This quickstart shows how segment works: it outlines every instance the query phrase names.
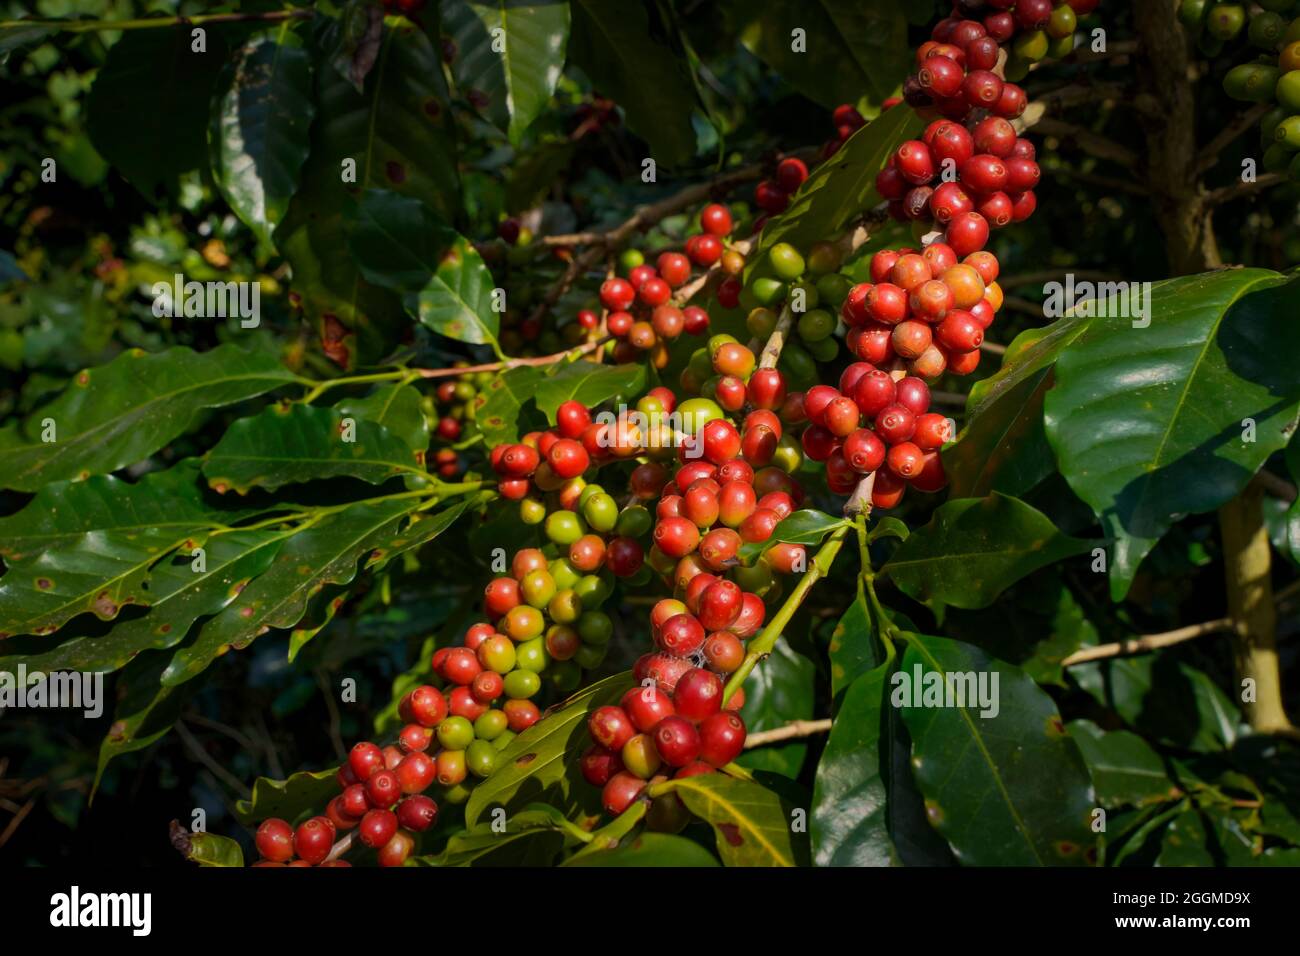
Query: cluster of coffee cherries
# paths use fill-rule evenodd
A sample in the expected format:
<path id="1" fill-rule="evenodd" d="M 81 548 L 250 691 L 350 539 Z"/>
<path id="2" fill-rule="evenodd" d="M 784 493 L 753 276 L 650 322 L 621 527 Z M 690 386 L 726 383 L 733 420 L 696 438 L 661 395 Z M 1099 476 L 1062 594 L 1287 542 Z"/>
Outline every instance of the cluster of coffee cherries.
<path id="1" fill-rule="evenodd" d="M 438 804 L 425 793 L 436 783 L 444 784 L 456 765 L 454 745 L 460 743 L 456 718 L 450 717 L 448 699 L 436 688 L 426 685 L 414 689 L 402 699 L 398 712 L 406 722 L 395 744 L 382 747 L 370 741 L 357 742 L 335 776 L 341 792 L 329 801 L 323 814 L 309 818 L 295 828 L 281 817 L 264 819 L 255 833 L 255 844 L 261 858 L 254 866 L 351 866 L 333 850 L 341 833 L 356 829 L 356 839 L 376 852 L 380 866 L 402 866 L 415 847 L 415 835 L 434 825 L 438 815 Z"/>
<path id="2" fill-rule="evenodd" d="M 1293 7 L 1291 0 L 1284 3 L 1275 1 L 1251 17 L 1249 35 L 1253 45 L 1267 51 L 1254 61 L 1237 65 L 1224 76 L 1224 92 L 1239 101 L 1274 104 L 1260 120 L 1261 145 L 1263 149 L 1262 164 L 1267 172 L 1288 173 L 1291 179 L 1300 181 L 1300 16 L 1288 22 L 1282 15 Z M 1220 4 L 1205 14 L 1206 23 L 1212 23 L 1225 7 L 1238 5 Z"/>
<path id="3" fill-rule="evenodd" d="M 790 197 L 794 194 L 808 177 L 809 171 L 806 163 L 797 157 L 785 157 L 778 162 L 771 176 L 763 179 L 756 185 L 753 196 L 755 205 L 769 216 L 784 212 L 788 206 Z M 765 221 L 761 216 L 754 224 L 754 232 L 760 231 Z"/>
<path id="4" fill-rule="evenodd" d="M 480 389 L 490 381 L 491 373 L 472 373 L 466 372 L 440 382 L 431 394 L 423 395 L 421 402 L 421 410 L 429 426 L 433 439 L 445 445 L 433 453 L 432 469 L 443 479 L 452 479 L 463 473 L 462 463 L 455 449 L 449 446 L 465 440 L 474 431 L 475 401 Z M 460 361 L 458 366 L 467 366 L 468 362 Z"/>
<path id="5" fill-rule="evenodd" d="M 991 71 L 998 65 L 999 48 L 1005 46 L 1008 54 L 1001 73 L 1014 83 L 1024 78 L 1034 64 L 1048 57 L 1059 58 L 1067 55 L 1074 49 L 1078 18 L 1094 11 L 1101 0 L 956 0 L 951 16 L 939 22 L 932 32 L 932 41 L 941 44 L 953 44 L 965 52 L 973 71 Z M 904 85 L 904 97 L 915 93 L 915 86 Z M 978 40 L 973 49 L 967 45 L 971 40 Z M 926 47 L 922 46 L 920 59 L 924 58 Z"/>
<path id="6" fill-rule="evenodd" d="M 1199 49 L 1207 56 L 1215 57 L 1221 54 L 1227 44 L 1245 35 L 1251 45 L 1259 49 L 1273 53 L 1288 40 L 1284 39 L 1290 25 L 1287 16 L 1295 11 L 1296 0 L 1258 0 L 1253 4 L 1233 2 L 1226 0 L 1181 0 L 1178 13 L 1179 18 L 1197 40 Z"/>
<path id="7" fill-rule="evenodd" d="M 703 335 L 709 328 L 709 314 L 698 305 L 679 306 L 674 300 L 674 292 L 691 280 L 694 268 L 708 269 L 719 263 L 728 275 L 736 275 L 744 269 L 744 257 L 724 245 L 733 228 L 731 211 L 722 204 L 709 204 L 700 214 L 700 231 L 688 237 L 681 252 L 665 250 L 650 266 L 641 250 L 631 249 L 623 252 L 619 263 L 624 275 L 610 278 L 601 285 L 598 296 L 605 313 L 605 329 L 616 341 L 613 354 L 616 362 L 636 362 L 642 353 L 649 353 L 654 366 L 662 369 L 669 361 L 668 346 L 682 334 Z M 585 310 L 578 315 L 578 324 L 585 328 L 595 328 L 600 320 L 593 311 Z"/>

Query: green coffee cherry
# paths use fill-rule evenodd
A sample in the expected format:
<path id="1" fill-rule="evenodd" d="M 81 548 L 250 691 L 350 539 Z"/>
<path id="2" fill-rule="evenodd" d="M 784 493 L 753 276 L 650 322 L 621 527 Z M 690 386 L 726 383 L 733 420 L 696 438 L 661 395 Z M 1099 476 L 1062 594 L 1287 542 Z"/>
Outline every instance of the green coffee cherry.
<path id="1" fill-rule="evenodd" d="M 1261 164 L 1266 172 L 1282 172 L 1287 171 L 1292 159 L 1293 153 L 1285 147 L 1279 143 L 1275 143 L 1264 151 Z"/>
<path id="2" fill-rule="evenodd" d="M 614 529 L 617 535 L 636 538 L 642 537 L 650 531 L 653 524 L 653 519 L 648 510 L 643 505 L 633 504 L 623 509 L 619 516 Z"/>
<path id="3" fill-rule="evenodd" d="M 1034 30 L 1019 34 L 1013 42 L 1013 50 L 1017 57 L 1029 62 L 1037 62 L 1045 58 L 1049 51 L 1049 39 L 1046 31 Z"/>
<path id="4" fill-rule="evenodd" d="M 557 592 L 550 601 L 547 608 L 548 613 L 552 621 L 562 624 L 570 624 L 575 622 L 583 611 L 583 602 L 574 589 L 566 589 Z"/>
<path id="5" fill-rule="evenodd" d="M 613 633 L 613 626 L 611 618 L 605 613 L 597 611 L 586 611 L 577 621 L 576 628 L 580 637 L 584 644 L 602 646 L 608 643 Z"/>
<path id="6" fill-rule="evenodd" d="M 554 579 L 548 571 L 539 569 L 524 576 L 520 584 L 521 590 L 525 601 L 534 608 L 545 608 L 557 592 L 557 587 Z"/>
<path id="7" fill-rule="evenodd" d="M 493 746 L 491 742 L 485 739 L 479 739 L 470 744 L 466 751 L 465 757 L 467 770 L 472 775 L 481 779 L 489 776 L 497 765 L 498 752 Z"/>
<path id="8" fill-rule="evenodd" d="M 1230 97 L 1239 101 L 1258 102 L 1267 102 L 1271 100 L 1280 86 L 1279 76 L 1280 72 L 1277 68 L 1263 64 L 1252 63 L 1236 66 L 1225 75 L 1223 85 L 1225 93 Z"/>
<path id="9" fill-rule="evenodd" d="M 818 279 L 817 288 L 820 299 L 827 307 L 838 311 L 854 284 L 848 277 L 838 273 L 831 273 Z"/>
<path id="10" fill-rule="evenodd" d="M 607 646 L 602 646 L 587 644 L 583 644 L 575 655 L 573 661 L 584 670 L 593 670 L 601 665 L 606 655 Z"/>
<path id="11" fill-rule="evenodd" d="M 526 525 L 533 526 L 540 524 L 545 520 L 547 513 L 546 505 L 541 502 L 530 498 L 525 498 L 520 500 L 519 512 L 521 521 Z"/>
<path id="12" fill-rule="evenodd" d="M 1053 39 L 1060 39 L 1071 38 L 1077 27 L 1077 16 L 1068 3 L 1061 3 L 1053 11 L 1046 29 L 1047 35 Z"/>
<path id="13" fill-rule="evenodd" d="M 1178 13 L 1178 18 L 1183 25 L 1197 30 L 1203 25 L 1205 14 L 1209 5 L 1209 0 L 1182 0 Z"/>
<path id="14" fill-rule="evenodd" d="M 796 325 L 797 333 L 805 343 L 817 342 L 826 338 L 834 332 L 836 325 L 836 318 L 829 312 L 822 309 L 815 309 L 803 314 L 799 319 Z"/>
<path id="15" fill-rule="evenodd" d="M 762 277 L 755 280 L 749 288 L 752 288 L 754 299 L 760 305 L 769 306 L 784 299 L 786 294 L 786 284 L 780 280 L 768 277 Z"/>
<path id="16" fill-rule="evenodd" d="M 1292 116 L 1278 124 L 1274 131 L 1274 141 L 1285 149 L 1292 151 L 1300 150 L 1300 116 Z"/>
<path id="17" fill-rule="evenodd" d="M 503 681 L 505 693 L 511 699 L 527 699 L 533 696 L 540 690 L 541 680 L 538 672 L 527 670 L 515 670 L 506 675 Z"/>
<path id="18" fill-rule="evenodd" d="M 475 738 L 474 728 L 470 721 L 464 717 L 456 716 L 447 716 L 437 727 L 435 732 L 440 745 L 448 750 L 455 751 L 464 750 Z"/>
<path id="19" fill-rule="evenodd" d="M 596 610 L 609 596 L 612 589 L 603 579 L 596 575 L 585 575 L 572 590 L 581 602 L 581 607 L 586 610 Z"/>
<path id="20" fill-rule="evenodd" d="M 782 279 L 791 280 L 798 278 L 805 271 L 805 263 L 801 254 L 791 244 L 782 242 L 773 246 L 769 252 L 769 259 L 774 273 Z"/>
<path id="21" fill-rule="evenodd" d="M 1275 95 L 1278 103 L 1293 113 L 1300 112 L 1300 70 L 1292 70 L 1282 75 L 1276 82 Z"/>
<path id="22" fill-rule="evenodd" d="M 1243 5 L 1230 3 L 1218 3 L 1210 10 L 1205 22 L 1207 31 L 1209 35 L 1222 41 L 1231 40 L 1241 33 L 1246 23 L 1246 12 Z"/>
<path id="23" fill-rule="evenodd" d="M 508 719 L 504 711 L 497 709 L 489 709 L 479 716 L 474 722 L 474 732 L 477 739 L 491 741 L 508 729 Z"/>
<path id="24" fill-rule="evenodd" d="M 639 249 L 627 248 L 619 255 L 619 266 L 622 271 L 627 272 L 644 264 L 645 260 L 644 254 Z"/>
<path id="25" fill-rule="evenodd" d="M 558 589 L 574 588 L 583 575 L 571 565 L 567 558 L 553 559 L 548 565 L 548 569 L 555 581 Z"/>
<path id="26" fill-rule="evenodd" d="M 838 271 L 842 262 L 842 257 L 837 245 L 829 242 L 820 242 L 813 245 L 809 252 L 807 260 L 807 269 L 815 276 L 822 276 Z"/>
<path id="27" fill-rule="evenodd" d="M 576 513 L 565 510 L 559 510 L 548 515 L 544 528 L 547 538 L 557 544 L 566 546 L 575 542 L 586 533 L 585 523 Z"/>
<path id="28" fill-rule="evenodd" d="M 1284 18 L 1277 13 L 1263 12 L 1251 18 L 1248 29 L 1248 39 L 1252 45 L 1264 50 L 1271 51 L 1276 49 L 1285 33 L 1287 24 Z"/>
<path id="29" fill-rule="evenodd" d="M 536 674 L 540 674 L 550 661 L 549 655 L 546 651 L 544 641 L 540 638 L 532 638 L 519 644 L 516 649 L 517 660 L 516 664 L 517 670 L 530 671 Z"/>
<path id="30" fill-rule="evenodd" d="M 602 491 L 591 496 L 581 506 L 583 516 L 590 527 L 596 531 L 604 533 L 613 530 L 617 523 L 619 515 L 619 509 L 616 501 L 612 496 Z"/>
<path id="31" fill-rule="evenodd" d="M 575 661 L 565 661 L 556 662 L 547 670 L 547 676 L 558 692 L 567 694 L 577 689 L 581 682 L 582 669 Z"/>
<path id="32" fill-rule="evenodd" d="M 750 311 L 746 319 L 746 329 L 754 338 L 766 339 L 774 329 L 779 317 L 774 311 L 765 307 L 759 307 Z"/>

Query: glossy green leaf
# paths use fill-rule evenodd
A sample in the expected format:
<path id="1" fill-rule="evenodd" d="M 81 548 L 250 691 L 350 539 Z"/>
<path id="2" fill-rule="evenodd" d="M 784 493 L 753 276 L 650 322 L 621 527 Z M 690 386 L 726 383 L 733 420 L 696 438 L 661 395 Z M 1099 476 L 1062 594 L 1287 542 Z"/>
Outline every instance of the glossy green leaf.
<path id="1" fill-rule="evenodd" d="M 322 812 L 324 805 L 340 791 L 335 768 L 313 772 L 298 772 L 283 780 L 259 777 L 254 781 L 251 798 L 239 800 L 235 806 L 235 815 L 241 824 L 250 828 L 269 818 L 281 818 L 293 824 L 306 817 Z"/>
<path id="2" fill-rule="evenodd" d="M 173 844 L 186 859 L 203 867 L 240 868 L 244 866 L 243 852 L 239 843 L 231 838 L 205 832 L 189 832 L 177 826 L 172 830 Z"/>
<path id="3" fill-rule="evenodd" d="M 617 0 L 573 0 L 572 7 L 572 33 L 569 45 L 569 57 L 590 79 L 594 87 L 618 103 L 625 113 L 628 127 L 650 145 L 653 157 L 660 165 L 677 166 L 688 162 L 696 155 L 697 143 L 690 110 L 697 100 L 686 61 L 652 33 L 645 6 Z"/>
<path id="4" fill-rule="evenodd" d="M 313 60 L 291 32 L 275 30 L 249 40 L 223 72 L 217 84 L 209 133 L 209 157 L 214 180 L 231 209 L 263 240 L 269 242 L 275 225 L 281 221 L 299 181 L 299 175 L 310 148 L 310 127 L 315 111 L 312 90 Z"/>
<path id="5" fill-rule="evenodd" d="M 374 360 L 388 353 L 407 326 L 397 296 L 365 279 L 347 242 L 358 202 L 366 189 L 388 189 L 424 203 L 443 222 L 455 221 L 461 203 L 454 131 L 439 56 L 426 33 L 406 26 L 385 25 L 373 69 L 368 70 L 362 94 L 336 69 L 316 70 L 316 100 L 319 112 L 312 127 L 312 148 L 302 174 L 302 182 L 273 238 L 293 268 L 292 289 L 299 294 L 307 316 L 319 326 L 329 356 L 344 366 Z"/>
<path id="6" fill-rule="evenodd" d="M 480 505 L 487 499 L 487 495 L 463 497 L 437 512 L 423 512 L 413 515 L 411 523 L 379 547 L 372 550 L 365 563 L 366 568 L 381 568 L 395 557 L 423 546 L 447 530 L 466 512 Z"/>
<path id="7" fill-rule="evenodd" d="M 268 570 L 243 589 L 236 600 L 204 625 L 193 642 L 178 649 L 162 678 L 164 685 L 176 685 L 200 673 L 218 656 L 232 649 L 243 649 L 269 628 L 292 628 L 305 613 L 308 600 L 327 585 L 351 583 L 356 574 L 359 559 L 395 536 L 415 503 L 408 498 L 384 501 L 361 502 L 323 517 L 287 541 Z"/>
<path id="8" fill-rule="evenodd" d="M 876 648 L 871 616 L 863 586 L 859 579 L 856 598 L 843 613 L 833 630 L 828 650 L 832 698 L 838 700 L 843 692 L 861 676 L 879 665 L 883 658 Z"/>
<path id="9" fill-rule="evenodd" d="M 746 281 L 771 272 L 768 252 L 778 242 L 788 242 L 800 250 L 841 233 L 858 217 L 882 201 L 875 188 L 875 178 L 890 156 L 901 143 L 920 134 L 923 124 L 913 110 L 897 109 L 887 111 L 851 136 L 830 158 L 818 165 L 791 200 L 786 211 L 769 219 L 762 232 L 758 246 L 746 269 Z"/>
<path id="10" fill-rule="evenodd" d="M 742 545 L 738 555 L 743 563 L 750 564 L 777 543 L 800 544 L 811 547 L 819 545 L 826 535 L 851 522 L 841 517 L 835 517 L 813 509 L 802 509 L 792 513 L 778 523 L 771 536 L 762 542 L 750 542 Z"/>
<path id="11" fill-rule="evenodd" d="M 759 783 L 716 773 L 674 780 L 665 786 L 677 794 L 690 811 L 711 825 L 715 834 L 718 853 L 726 866 L 807 866 L 809 853 L 806 833 L 791 832 L 795 809 L 786 799 Z"/>
<path id="12" fill-rule="evenodd" d="M 1046 429 L 1061 469 L 1075 493 L 1092 507 L 1115 544 L 1110 564 L 1112 597 L 1125 596 L 1139 565 L 1152 546 L 1182 514 L 1211 512 L 1236 495 L 1270 455 L 1287 445 L 1300 412 L 1300 380 L 1295 376 L 1294 357 L 1300 353 L 1300 327 L 1292 320 L 1300 303 L 1300 283 L 1262 269 L 1223 271 L 1157 283 L 1151 290 L 1148 327 L 1136 328 L 1128 317 L 1095 318 L 1081 337 L 1063 352 L 1056 365 L 1056 385 L 1045 398 Z M 1246 434 L 1246 419 L 1254 422 L 1254 436 Z"/>
<path id="13" fill-rule="evenodd" d="M 897 855 L 890 837 L 888 783 L 890 739 L 881 732 L 886 722 L 898 716 L 887 706 L 887 682 L 893 669 L 892 659 L 857 677 L 849 687 L 838 710 L 825 748 L 817 768 L 810 824 L 814 864 L 822 866 L 893 866 Z"/>
<path id="14" fill-rule="evenodd" d="M 496 345 L 500 316 L 493 306 L 495 282 L 474 246 L 454 232 L 418 199 L 387 190 L 368 189 L 358 207 L 349 242 L 364 277 L 371 282 L 411 296 L 418 319 L 431 330 L 462 342 Z"/>
<path id="15" fill-rule="evenodd" d="M 897 5 L 880 0 L 770 0 L 760 5 L 734 0 L 727 7 L 739 29 L 741 42 L 802 93 L 829 110 L 842 103 L 855 103 L 866 94 L 876 105 L 895 92 L 911 66 L 908 54 L 907 22 Z M 795 50 L 793 31 L 803 30 L 804 48 Z M 835 69 L 826 69 L 827 63 L 835 63 Z"/>
<path id="16" fill-rule="evenodd" d="M 606 365 L 581 359 L 576 361 L 559 363 L 543 368 L 536 385 L 535 398 L 537 408 L 552 421 L 560 405 L 573 399 L 591 408 L 618 399 L 628 400 L 638 395 L 646 386 L 646 370 L 643 364 Z"/>
<path id="17" fill-rule="evenodd" d="M 1006 587 L 1038 568 L 1090 550 L 1094 543 L 1062 535 L 1042 513 L 1017 499 L 995 493 L 985 498 L 951 500 L 938 509 L 928 524 L 913 531 L 882 569 L 907 595 L 926 603 L 938 602 L 964 608 L 980 608 L 991 604 Z"/>
<path id="18" fill-rule="evenodd" d="M 1077 865 L 1087 862 L 1085 851 L 1095 843 L 1089 825 L 1096 800 L 1085 762 L 1066 730 L 1053 700 L 1019 669 L 990 657 L 976 647 L 944 638 L 908 634 L 908 648 L 891 690 L 891 704 L 899 706 L 913 740 L 913 769 L 934 827 L 949 841 L 960 863 L 979 865 Z M 983 677 L 993 705 L 985 708 L 973 693 L 964 706 L 946 706 L 949 701 L 962 704 L 959 693 Z"/>
<path id="19" fill-rule="evenodd" d="M 509 810 L 539 799 L 554 787 L 586 786 L 576 768 L 576 758 L 583 746 L 588 715 L 598 707 L 617 701 L 632 684 L 630 672 L 623 672 L 596 682 L 573 695 L 509 743 L 501 753 L 496 771 L 474 788 L 465 808 L 466 825 L 473 828 L 488 807 L 501 806 Z"/>
<path id="20" fill-rule="evenodd" d="M 452 836 L 441 853 L 412 858 L 417 865 L 447 867 L 484 866 L 549 866 L 563 847 L 564 835 L 557 830 L 533 824 L 541 821 L 530 820 L 522 813 L 506 819 L 506 830 L 498 832 L 489 823 Z"/>
<path id="21" fill-rule="evenodd" d="M 180 346 L 151 354 L 136 349 L 123 353 L 108 364 L 78 373 L 63 393 L 21 422 L 14 422 L 0 429 L 0 486 L 32 492 L 51 482 L 109 472 L 146 458 L 189 429 L 200 410 L 236 403 L 298 380 L 270 352 L 242 350 L 232 345 L 221 345 L 202 354 Z"/>
<path id="22" fill-rule="evenodd" d="M 1199 812 L 1189 808 L 1174 818 L 1166 829 L 1161 842 L 1161 849 L 1155 865 L 1161 867 L 1193 866 L 1198 867 L 1208 867 L 1216 865 L 1214 858 L 1207 848 L 1207 833 Z"/>
<path id="23" fill-rule="evenodd" d="M 138 534 L 149 529 L 167 530 L 184 535 L 238 521 L 261 510 L 253 508 L 224 509 L 205 497 L 197 459 L 187 459 L 166 470 L 147 473 L 134 483 L 106 475 L 94 475 L 83 481 L 56 481 L 43 486 L 21 511 L 0 519 L 0 555 L 11 563 L 41 551 L 65 547 L 90 531 L 117 531 Z"/>
<path id="24" fill-rule="evenodd" d="M 1074 720 L 1067 725 L 1067 729 L 1077 744 L 1089 769 L 1099 800 L 1103 806 L 1110 807 L 1166 800 L 1175 795 L 1177 791 L 1157 753 L 1140 737 L 1128 731 L 1104 731 L 1090 720 Z"/>
<path id="25" fill-rule="evenodd" d="M 366 419 L 350 419 L 337 409 L 295 404 L 270 406 L 259 414 L 233 422 L 217 444 L 206 454 L 202 473 L 214 489 L 231 489 L 243 495 L 256 486 L 272 490 L 288 484 L 347 475 L 377 485 L 397 475 L 426 476 L 409 445 L 383 426 Z"/>
<path id="26" fill-rule="evenodd" d="M 968 396 L 964 425 L 955 442 L 941 452 L 951 496 L 955 498 L 981 497 L 995 491 L 1013 495 L 1025 494 L 1055 470 L 1055 458 L 1045 432 L 1043 409 L 1045 396 L 1054 383 L 1053 367 L 1062 350 L 1084 333 L 1090 320 L 1070 315 L 1046 327 L 1023 331 L 1009 346 L 1000 371 L 976 383 Z"/>
<path id="27" fill-rule="evenodd" d="M 411 385 L 391 384 L 383 385 L 365 397 L 344 399 L 333 406 L 343 415 L 366 420 L 380 425 L 399 438 L 416 454 L 416 462 L 422 464 L 429 445 L 429 426 L 421 407 L 421 392 Z"/>
<path id="28" fill-rule="evenodd" d="M 811 719 L 814 714 L 814 686 L 816 667 L 810 659 L 792 649 L 786 641 L 778 641 L 772 652 L 753 672 L 745 684 L 745 703 L 741 714 L 749 734 L 778 728 L 796 720 Z M 808 741 L 797 739 L 793 741 L 771 744 L 745 751 L 737 760 L 739 764 L 753 770 L 767 770 L 792 778 L 797 777 L 808 750 Z"/>
<path id="29" fill-rule="evenodd" d="M 219 30 L 203 30 L 207 50 L 195 51 L 191 27 L 181 24 L 126 31 L 109 49 L 106 60 L 99 69 L 86 102 L 86 126 L 97 152 L 150 200 L 175 189 L 178 174 L 202 166 L 206 160 L 207 105 L 225 57 L 225 46 Z"/>
<path id="30" fill-rule="evenodd" d="M 563 862 L 562 866 L 593 867 L 718 867 L 718 862 L 708 850 L 693 841 L 681 836 L 650 832 L 643 832 L 611 849 L 579 854 Z"/>
<path id="31" fill-rule="evenodd" d="M 548 103 L 564 66 L 570 19 L 569 4 L 553 0 L 449 0 L 440 5 L 441 29 L 456 49 L 451 65 L 459 90 L 517 145 L 525 131 Z"/>
<path id="32" fill-rule="evenodd" d="M 29 669 L 107 672 L 120 668 L 143 650 L 170 648 L 183 640 L 196 619 L 218 613 L 235 598 L 241 588 L 268 568 L 291 531 L 237 531 L 212 537 L 203 544 L 203 570 L 195 570 L 195 554 L 185 549 L 153 565 L 140 589 L 148 594 L 149 612 L 117 623 L 109 634 L 101 636 L 76 635 L 48 649 L 15 657 L 0 657 L 0 668 L 23 660 Z"/>

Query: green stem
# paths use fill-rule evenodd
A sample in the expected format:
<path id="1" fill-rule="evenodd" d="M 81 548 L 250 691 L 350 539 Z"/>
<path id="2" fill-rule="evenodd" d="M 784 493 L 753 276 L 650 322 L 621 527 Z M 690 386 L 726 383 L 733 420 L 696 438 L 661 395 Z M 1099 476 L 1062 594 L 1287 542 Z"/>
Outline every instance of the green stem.
<path id="1" fill-rule="evenodd" d="M 257 13 L 224 13 L 190 16 L 182 16 L 112 20 L 28 19 L 0 21 L 0 29 L 17 29 L 33 27 L 42 27 L 70 33 L 160 28 L 182 25 L 191 26 L 237 22 L 259 21 L 268 22 L 296 19 L 310 19 L 316 14 L 310 9 L 287 9 Z"/>
<path id="2" fill-rule="evenodd" d="M 402 385 L 419 378 L 419 373 L 406 369 L 397 369 L 392 371 L 352 376 L 347 376 L 315 383 L 313 388 L 302 398 L 301 402 L 308 405 L 327 390 L 342 385 L 350 385 L 399 380 Z"/>
<path id="3" fill-rule="evenodd" d="M 750 643 L 748 652 L 740 667 L 732 674 L 725 687 L 723 700 L 724 706 L 742 685 L 759 661 L 771 652 L 785 627 L 796 612 L 816 582 L 827 575 L 848 531 L 849 525 L 845 524 L 836 529 L 821 547 L 813 559 L 813 563 L 777 613 Z"/>

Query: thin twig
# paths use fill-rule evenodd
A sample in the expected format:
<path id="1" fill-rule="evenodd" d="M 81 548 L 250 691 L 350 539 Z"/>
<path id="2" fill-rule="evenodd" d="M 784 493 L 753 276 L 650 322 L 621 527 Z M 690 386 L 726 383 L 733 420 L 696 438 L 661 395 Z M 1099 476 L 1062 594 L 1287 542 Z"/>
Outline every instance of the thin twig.
<path id="1" fill-rule="evenodd" d="M 1094 157 L 1114 163 L 1129 169 L 1134 168 L 1138 162 L 1138 156 L 1134 151 L 1106 137 L 1080 126 L 1043 116 L 1029 126 L 1041 135 L 1053 137 L 1073 143 L 1082 151 Z"/>
<path id="2" fill-rule="evenodd" d="M 1260 120 L 1270 109 L 1272 104 L 1262 103 L 1254 106 L 1239 115 L 1222 129 L 1198 154 L 1196 166 L 1198 173 L 1203 173 L 1214 166 L 1223 150 L 1240 136 L 1254 129 Z"/>
<path id="3" fill-rule="evenodd" d="M 251 796 L 251 792 L 246 785 L 229 771 L 216 762 L 206 751 L 185 725 L 184 721 L 178 721 L 174 724 L 178 734 L 186 746 L 196 758 L 211 772 L 233 790 L 246 799 Z"/>
<path id="4" fill-rule="evenodd" d="M 1069 667 L 1082 663 L 1124 655 L 1142 653 L 1184 642 L 1207 634 L 1233 631 L 1234 624 L 1228 617 L 1157 634 L 1149 635 L 1124 641 L 1105 644 L 1083 649 L 1070 655 L 1062 661 L 1062 667 Z"/>
<path id="5" fill-rule="evenodd" d="M 818 734 L 829 732 L 832 726 L 832 720 L 828 718 L 816 720 L 796 720 L 778 728 L 751 734 L 747 737 L 744 746 L 746 750 L 772 743 L 811 736 Z"/>
<path id="6" fill-rule="evenodd" d="M 1288 503 L 1294 503 L 1297 499 L 1297 489 L 1295 485 L 1281 477 L 1262 469 L 1255 477 L 1265 492 L 1271 496 L 1282 500 Z"/>
<path id="7" fill-rule="evenodd" d="M 1213 190 L 1204 197 L 1203 202 L 1207 209 L 1248 196 L 1265 189 L 1287 182 L 1289 178 L 1286 174 L 1278 173 L 1266 173 L 1249 182 L 1239 182 L 1232 185 Z"/>
<path id="8" fill-rule="evenodd" d="M 410 369 L 422 378 L 429 379 L 456 376 L 467 373 L 503 371 L 522 366 L 538 366 L 547 365 L 570 358 L 576 358 L 593 351 L 611 339 L 606 338 L 589 342 L 571 349 L 549 355 L 526 358 L 513 358 L 498 362 L 469 366 L 461 366 L 427 369 Z"/>

